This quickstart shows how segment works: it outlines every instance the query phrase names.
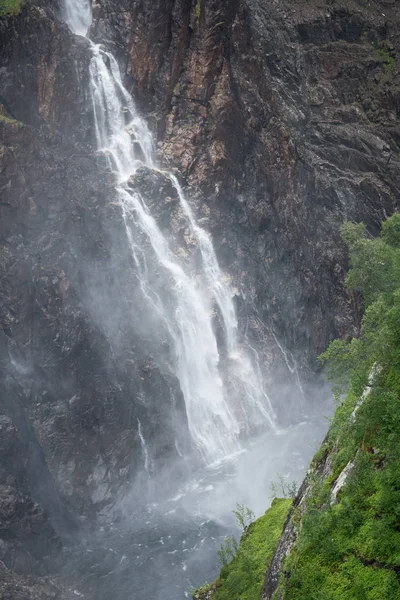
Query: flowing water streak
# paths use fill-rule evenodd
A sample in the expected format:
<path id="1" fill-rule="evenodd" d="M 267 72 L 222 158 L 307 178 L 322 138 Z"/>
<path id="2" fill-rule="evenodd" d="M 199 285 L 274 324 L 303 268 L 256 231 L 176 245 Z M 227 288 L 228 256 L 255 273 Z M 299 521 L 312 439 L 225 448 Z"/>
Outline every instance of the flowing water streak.
<path id="1" fill-rule="evenodd" d="M 226 342 L 228 353 L 233 352 L 237 344 L 237 320 L 232 298 L 232 294 L 229 288 L 224 282 L 224 277 L 220 269 L 209 234 L 198 226 L 194 218 L 193 213 L 185 197 L 182 189 L 176 177 L 171 173 L 167 173 L 177 190 L 181 205 L 198 242 L 202 257 L 204 273 L 209 286 L 221 312 L 226 334 Z"/>
<path id="2" fill-rule="evenodd" d="M 168 176 L 177 191 L 181 207 L 199 247 L 202 259 L 202 288 L 174 254 L 141 196 L 129 188 L 129 180 L 141 165 L 160 172 L 155 163 L 152 138 L 145 122 L 139 117 L 132 99 L 122 83 L 118 66 L 113 56 L 99 45 L 91 43 L 92 57 L 90 63 L 89 80 L 98 149 L 106 155 L 118 181 L 117 191 L 120 198 L 125 227 L 143 296 L 164 322 L 173 342 L 174 366 L 185 401 L 190 433 L 195 444 L 206 461 L 210 462 L 237 451 L 240 447 L 239 438 L 243 422 L 247 417 L 253 426 L 268 423 L 274 428 L 273 412 L 262 386 L 262 379 L 245 349 L 239 346 L 237 336 L 237 321 L 231 292 L 219 267 L 209 234 L 197 225 L 195 218 L 176 177 L 171 173 L 161 172 Z M 233 373 L 241 392 L 228 403 L 220 370 L 220 358 L 212 318 L 212 304 L 213 300 L 219 309 L 225 334 L 227 355 L 237 367 Z M 66 19 L 73 33 L 86 35 L 91 23 L 91 14 L 86 0 L 66 0 Z M 174 298 L 173 307 L 151 288 L 148 276 L 147 261 L 155 259 L 167 276 L 170 287 L 167 295 Z M 147 256 L 135 239 L 135 230 L 144 234 L 150 243 L 153 256 Z M 242 414 L 238 415 L 238 406 Z"/>
<path id="3" fill-rule="evenodd" d="M 142 432 L 141 423 L 139 419 L 140 418 L 137 419 L 138 425 L 138 432 L 141 444 L 142 451 L 144 459 L 144 467 L 146 472 L 149 473 L 149 456 L 147 448 L 144 437 Z"/>
<path id="4" fill-rule="evenodd" d="M 302 385 L 297 364 L 293 355 L 288 349 L 285 349 L 273 331 L 271 331 L 272 335 L 284 358 L 287 368 L 291 374 L 295 376 L 297 385 L 300 393 L 300 407 L 304 408 L 305 403 L 306 399 Z"/>
<path id="5" fill-rule="evenodd" d="M 108 52 L 101 49 L 100 45 L 90 44 L 93 54 L 89 69 L 90 75 L 90 88 L 92 100 L 98 149 L 108 156 L 112 168 L 117 174 L 120 182 L 126 181 L 135 171 L 143 163 L 151 167 L 153 163 L 152 159 L 153 147 L 151 135 L 144 121 L 138 117 L 132 98 L 122 84 L 118 66 L 113 56 Z M 140 156 L 136 157 L 131 139 L 134 138 Z"/>

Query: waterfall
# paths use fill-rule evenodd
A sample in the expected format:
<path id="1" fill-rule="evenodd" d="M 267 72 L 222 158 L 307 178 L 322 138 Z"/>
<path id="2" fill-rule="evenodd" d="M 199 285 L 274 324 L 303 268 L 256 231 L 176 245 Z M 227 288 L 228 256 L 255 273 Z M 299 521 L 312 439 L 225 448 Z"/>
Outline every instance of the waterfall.
<path id="1" fill-rule="evenodd" d="M 78 35 L 86 36 L 92 21 L 91 7 L 88 0 L 65 0 L 64 5 L 64 17 L 72 32 Z"/>
<path id="2" fill-rule="evenodd" d="M 184 397 L 190 433 L 195 446 L 208 464 L 240 449 L 240 436 L 247 431 L 267 425 L 274 429 L 274 414 L 267 394 L 264 388 L 255 350 L 238 339 L 238 324 L 233 301 L 233 294 L 219 266 L 210 235 L 198 225 L 178 180 L 172 173 L 159 169 L 155 162 L 152 137 L 145 122 L 138 114 L 131 96 L 123 85 L 118 65 L 114 57 L 99 45 L 91 43 L 91 59 L 89 69 L 89 82 L 98 150 L 106 155 L 117 180 L 117 190 L 131 252 L 137 271 L 141 292 L 150 309 L 155 312 L 165 325 L 172 341 L 173 367 Z M 144 166 L 169 178 L 177 193 L 181 209 L 200 252 L 202 265 L 200 277 L 196 276 L 171 247 L 142 196 L 131 188 L 130 181 L 140 166 Z M 91 11 L 86 0 L 65 0 L 65 19 L 75 34 L 86 35 L 91 23 Z M 152 288 L 152 283 L 148 276 L 147 261 L 153 261 L 166 275 L 168 302 Z M 225 339 L 225 367 L 222 363 L 213 324 L 213 305 L 218 308 Z M 149 243 L 150 256 L 145 255 L 140 243 L 143 236 Z M 146 462 L 147 456 L 139 422 L 139 433 Z"/>

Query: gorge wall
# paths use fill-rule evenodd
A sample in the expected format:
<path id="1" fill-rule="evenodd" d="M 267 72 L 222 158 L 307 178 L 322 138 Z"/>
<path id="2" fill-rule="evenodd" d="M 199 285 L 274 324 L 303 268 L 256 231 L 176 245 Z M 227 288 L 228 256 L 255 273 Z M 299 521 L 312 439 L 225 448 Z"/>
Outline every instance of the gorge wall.
<path id="1" fill-rule="evenodd" d="M 383 218 L 397 209 L 400 171 L 400 78 L 397 67 L 400 9 L 390 0 L 265 2 L 261 0 L 175 0 L 147 2 L 136 0 L 94 0 L 91 38 L 106 45 L 118 59 L 125 83 L 156 136 L 159 162 L 178 172 L 200 224 L 211 233 L 220 265 L 236 285 L 236 305 L 241 331 L 259 350 L 261 361 L 271 379 L 271 398 L 279 417 L 286 420 L 290 402 L 299 415 L 300 392 L 291 400 L 285 392 L 301 379 L 307 396 L 316 358 L 332 338 L 357 332 L 360 307 L 357 299 L 344 293 L 345 253 L 339 241 L 339 225 L 346 219 L 365 222 L 374 234 Z M 58 2 L 26 0 L 17 16 L 0 18 L 0 220 L 0 300 L 1 430 L 0 510 L 4 514 L 0 560 L 20 573 L 46 573 L 46 556 L 58 550 L 63 535 L 79 527 L 79 517 L 89 518 L 110 505 L 131 481 L 144 460 L 138 423 L 152 443 L 152 457 L 157 465 L 178 454 L 174 443 L 177 428 L 184 441 L 187 424 L 182 392 L 169 366 L 166 338 L 143 326 L 143 310 L 110 168 L 96 151 L 87 79 L 88 41 L 71 34 L 62 20 L 62 7 Z M 148 181 L 144 172 L 141 185 L 156 206 L 164 226 L 185 237 L 173 197 L 167 207 L 156 202 L 161 182 Z M 31 548 L 30 535 L 37 525 L 44 543 Z M 25 517 L 15 526 L 15 514 Z"/>
<path id="2" fill-rule="evenodd" d="M 374 232 L 382 217 L 393 210 L 398 180 L 397 134 L 398 78 L 396 67 L 398 9 L 393 2 L 192 2 L 122 2 L 120 11 L 104 0 L 94 4 L 94 35 L 110 41 L 124 68 L 132 91 L 158 133 L 160 157 L 182 173 L 197 199 L 198 212 L 209 224 L 223 265 L 249 294 L 263 321 L 273 324 L 273 329 L 291 350 L 298 353 L 303 364 L 312 363 L 334 333 L 350 333 L 353 325 L 352 306 L 343 294 L 343 255 L 338 245 L 338 224 L 345 218 L 366 221 Z"/>

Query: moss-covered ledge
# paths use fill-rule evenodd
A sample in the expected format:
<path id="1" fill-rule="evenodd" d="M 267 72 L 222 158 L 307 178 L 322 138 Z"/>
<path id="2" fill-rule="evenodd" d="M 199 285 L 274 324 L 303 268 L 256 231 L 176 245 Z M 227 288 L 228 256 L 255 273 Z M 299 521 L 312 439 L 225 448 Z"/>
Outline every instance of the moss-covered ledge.
<path id="1" fill-rule="evenodd" d="M 263 516 L 251 523 L 241 538 L 237 553 L 230 562 L 222 567 L 219 578 L 213 583 L 198 589 L 192 596 L 197 600 L 233 600 L 259 600 L 266 571 L 268 569 L 277 544 L 282 532 L 287 515 L 292 503 L 290 499 L 274 499 L 271 506 Z"/>

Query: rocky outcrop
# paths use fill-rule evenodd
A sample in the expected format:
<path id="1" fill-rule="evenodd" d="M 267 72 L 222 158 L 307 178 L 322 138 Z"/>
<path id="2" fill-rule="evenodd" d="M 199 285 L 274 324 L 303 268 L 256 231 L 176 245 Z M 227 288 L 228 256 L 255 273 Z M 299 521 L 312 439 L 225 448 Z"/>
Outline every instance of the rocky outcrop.
<path id="1" fill-rule="evenodd" d="M 299 489 L 288 514 L 280 537 L 267 572 L 266 572 L 264 585 L 262 591 L 262 600 L 272 600 L 276 594 L 280 583 L 286 574 L 284 569 L 285 561 L 295 546 L 298 539 L 301 520 L 304 515 L 307 511 L 307 502 L 317 479 L 322 485 L 332 473 L 332 454 L 324 452 L 322 459 L 319 463 L 308 471 L 307 475 Z M 321 446 L 322 449 L 325 448 L 327 437 Z M 277 600 L 282 600 L 280 595 Z"/>
<path id="2" fill-rule="evenodd" d="M 0 127 L 1 142 L 0 207 L 1 218 L 0 263 L 1 301 L 0 359 L 2 376 L 0 415 L 10 420 L 26 456 L 25 472 L 29 480 L 27 495 L 46 509 L 58 531 L 69 530 L 71 513 L 91 515 L 112 502 L 115 490 L 129 485 L 138 467 L 144 460 L 138 428 L 139 418 L 145 439 L 151 438 L 154 468 L 175 453 L 175 426 L 185 431 L 185 411 L 178 383 L 165 359 L 154 360 L 153 347 L 160 344 L 165 333 L 143 326 L 141 302 L 120 208 L 116 204 L 112 172 L 94 150 L 91 104 L 86 78 L 90 54 L 87 40 L 73 36 L 59 19 L 52 2 L 25 2 L 19 17 L 0 21 L 1 96 Z M 154 397 L 154 404 L 146 407 L 144 397 Z"/>
<path id="3" fill-rule="evenodd" d="M 212 232 L 218 255 L 225 269 L 234 273 L 241 294 L 246 290 L 247 312 L 255 311 L 296 358 L 304 373 L 334 335 L 348 334 L 358 327 L 356 299 L 347 297 L 342 286 L 346 262 L 338 235 L 339 224 L 345 219 L 364 220 L 374 232 L 381 220 L 398 206 L 399 161 L 398 138 L 399 75 L 397 70 L 399 9 L 394 3 L 368 2 L 261 2 L 195 2 L 187 1 L 121 3 L 121 11 L 113 10 L 108 0 L 96 0 L 94 31 L 112 40 L 133 92 L 158 134 L 160 159 L 180 170 L 200 216 Z M 262 338 L 256 318 L 250 322 L 255 338 Z M 275 345 L 276 363 L 283 359 Z"/>

